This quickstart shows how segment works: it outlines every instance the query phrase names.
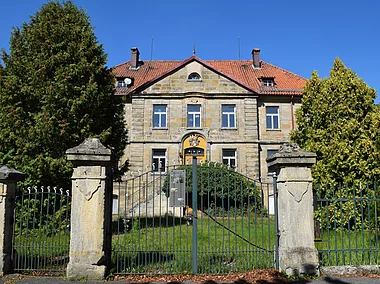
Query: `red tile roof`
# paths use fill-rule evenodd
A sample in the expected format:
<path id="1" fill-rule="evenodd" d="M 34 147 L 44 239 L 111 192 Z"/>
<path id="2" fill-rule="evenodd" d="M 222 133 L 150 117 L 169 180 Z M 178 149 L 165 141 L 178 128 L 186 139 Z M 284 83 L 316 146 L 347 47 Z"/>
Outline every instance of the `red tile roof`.
<path id="1" fill-rule="evenodd" d="M 116 94 L 120 95 L 137 93 L 142 90 L 148 87 L 162 78 L 175 72 L 190 62 L 196 61 L 217 73 L 228 78 L 243 87 L 257 94 L 270 95 L 294 95 L 298 96 L 302 95 L 302 89 L 307 80 L 300 76 L 265 62 L 261 61 L 261 68 L 257 69 L 253 68 L 251 60 L 202 60 L 194 56 L 182 61 L 167 60 L 163 61 L 146 61 L 141 64 L 137 70 L 130 69 L 130 62 L 126 62 L 117 66 L 113 67 L 113 72 L 116 77 L 128 77 L 133 79 L 133 85 L 128 88 L 116 88 Z M 275 87 L 266 87 L 262 86 L 261 78 L 274 78 Z"/>

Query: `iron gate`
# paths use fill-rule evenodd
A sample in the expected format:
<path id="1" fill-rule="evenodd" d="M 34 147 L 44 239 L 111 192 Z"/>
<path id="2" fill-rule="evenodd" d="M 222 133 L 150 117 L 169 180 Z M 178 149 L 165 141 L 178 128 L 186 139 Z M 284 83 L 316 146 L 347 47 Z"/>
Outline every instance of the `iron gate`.
<path id="1" fill-rule="evenodd" d="M 70 222 L 70 213 L 71 197 L 68 190 L 59 189 L 55 187 L 45 187 L 33 188 L 21 189 L 16 197 L 15 202 L 14 236 L 13 238 L 14 248 L 13 253 L 14 271 L 19 272 L 34 271 L 48 273 L 64 273 L 69 260 Z"/>
<path id="2" fill-rule="evenodd" d="M 249 271 L 255 268 L 277 268 L 277 216 L 268 213 L 268 207 L 277 208 L 276 201 L 276 182 L 265 184 L 251 179 L 226 166 L 215 163 L 196 164 L 196 159 L 192 166 L 173 166 L 138 174 L 124 182 L 119 182 L 114 201 L 114 215 L 113 258 L 116 274 L 158 274 L 197 273 L 220 274 Z"/>
<path id="3" fill-rule="evenodd" d="M 380 243 L 379 216 L 378 208 L 380 208 L 380 194 L 375 183 L 360 183 L 358 184 L 335 184 L 317 185 L 315 191 L 316 242 L 316 246 L 319 253 L 319 261 L 321 266 L 368 265 L 380 265 L 380 252 L 379 247 Z"/>

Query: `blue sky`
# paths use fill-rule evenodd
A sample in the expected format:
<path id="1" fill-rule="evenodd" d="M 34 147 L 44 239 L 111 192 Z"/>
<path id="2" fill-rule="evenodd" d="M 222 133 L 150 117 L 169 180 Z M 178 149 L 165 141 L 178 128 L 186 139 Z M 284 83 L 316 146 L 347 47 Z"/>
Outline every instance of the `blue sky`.
<path id="1" fill-rule="evenodd" d="M 264 1 L 250 0 L 124 0 L 73 0 L 75 4 L 85 10 L 90 18 L 99 42 L 103 44 L 108 57 L 108 67 L 130 60 L 130 48 L 134 46 L 139 48 L 142 59 L 150 59 L 153 37 L 153 59 L 160 60 L 171 59 L 184 60 L 192 55 L 193 45 L 196 44 L 196 55 L 202 59 L 239 59 L 238 37 L 240 39 L 240 59 L 251 59 L 251 49 L 258 46 L 261 50 L 261 59 L 307 78 L 316 70 L 322 78 L 327 76 L 336 57 L 340 57 L 346 66 L 353 69 L 368 85 L 380 92 L 380 2 L 376 0 L 279 0 Z M 0 48 L 8 48 L 12 27 L 20 26 L 44 4 L 47 0 L 2 0 L 0 7 Z"/>

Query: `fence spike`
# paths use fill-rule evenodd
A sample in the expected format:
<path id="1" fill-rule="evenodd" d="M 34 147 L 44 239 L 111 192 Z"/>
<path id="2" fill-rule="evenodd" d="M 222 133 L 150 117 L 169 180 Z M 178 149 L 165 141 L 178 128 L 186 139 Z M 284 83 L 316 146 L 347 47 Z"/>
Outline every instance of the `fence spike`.
<path id="1" fill-rule="evenodd" d="M 138 170 L 139 175 L 143 174 L 142 173 L 141 169 L 138 169 Z"/>
<path id="2" fill-rule="evenodd" d="M 61 187 L 59 190 L 61 194 L 62 196 L 63 194 L 63 189 Z"/>
<path id="3" fill-rule="evenodd" d="M 43 194 L 44 190 L 44 186 L 41 186 L 41 191 Z"/>
<path id="4" fill-rule="evenodd" d="M 134 172 L 132 171 L 131 170 L 130 174 L 133 179 L 134 177 Z"/>
<path id="5" fill-rule="evenodd" d="M 29 186 L 27 189 L 30 195 L 31 191 L 31 188 Z"/>
<path id="6" fill-rule="evenodd" d="M 70 191 L 68 190 L 66 190 L 66 193 L 69 198 L 70 195 Z"/>
<path id="7" fill-rule="evenodd" d="M 38 192 L 38 188 L 39 187 L 35 186 L 34 187 L 35 192 Z"/>

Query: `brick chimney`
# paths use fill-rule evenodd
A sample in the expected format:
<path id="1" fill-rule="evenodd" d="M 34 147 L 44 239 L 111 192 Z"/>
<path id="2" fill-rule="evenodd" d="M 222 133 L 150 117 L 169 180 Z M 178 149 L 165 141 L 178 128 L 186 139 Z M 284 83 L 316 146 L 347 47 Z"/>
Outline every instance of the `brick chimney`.
<path id="1" fill-rule="evenodd" d="M 261 68 L 260 59 L 260 49 L 258 48 L 254 48 L 252 51 L 253 67 L 258 69 Z"/>
<path id="2" fill-rule="evenodd" d="M 139 58 L 139 53 L 140 55 L 138 48 L 136 47 L 132 47 L 131 50 L 131 69 L 136 69 L 138 68 Z"/>

